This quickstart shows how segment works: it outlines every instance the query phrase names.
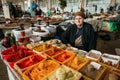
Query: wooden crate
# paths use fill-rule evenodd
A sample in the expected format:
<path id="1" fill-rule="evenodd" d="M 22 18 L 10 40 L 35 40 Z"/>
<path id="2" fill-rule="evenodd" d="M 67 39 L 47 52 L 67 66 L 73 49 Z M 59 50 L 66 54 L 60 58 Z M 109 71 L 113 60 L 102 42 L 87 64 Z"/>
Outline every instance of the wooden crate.
<path id="1" fill-rule="evenodd" d="M 52 60 L 46 60 L 44 61 L 43 61 L 35 66 L 30 68 L 26 70 L 22 73 L 22 76 L 24 80 L 31 80 L 32 77 L 34 80 L 43 80 L 51 74 L 57 69 L 60 67 L 60 64 L 59 64 Z"/>
<path id="2" fill-rule="evenodd" d="M 53 47 L 51 44 L 48 44 L 44 43 L 42 44 L 37 46 L 31 49 L 38 52 L 42 52 L 49 49 Z"/>
<path id="3" fill-rule="evenodd" d="M 100 78 L 99 80 L 109 80 L 109 74 L 112 74 L 119 77 L 119 79 L 116 80 L 120 80 L 120 72 L 119 70 L 110 68 L 107 68 Z"/>
<path id="4" fill-rule="evenodd" d="M 22 59 L 16 62 L 15 64 L 14 67 L 17 71 L 20 74 L 22 74 L 22 72 L 28 68 L 36 65 L 36 64 L 40 63 L 41 61 L 44 61 L 46 58 L 40 55 L 35 54 L 35 55 L 32 55 Z M 33 62 L 35 62 L 34 64 Z M 33 59 L 33 58 L 35 58 Z M 35 60 L 35 59 L 37 59 Z M 41 59 L 40 59 L 41 58 Z M 26 61 L 26 62 L 25 61 Z M 24 64 L 23 64 L 24 63 Z M 32 63 L 33 63 L 33 64 Z M 31 64 L 31 65 L 30 65 Z"/>
<path id="5" fill-rule="evenodd" d="M 65 63 L 65 65 L 66 65 L 76 70 L 78 70 L 83 67 L 83 66 L 89 62 L 89 59 L 83 58 L 76 56 L 72 58 L 72 59 Z"/>
<path id="6" fill-rule="evenodd" d="M 64 50 L 60 48 L 56 47 L 53 47 L 49 49 L 43 52 L 43 53 L 49 57 L 53 57 L 60 54 L 60 53 L 64 52 Z"/>
<path id="7" fill-rule="evenodd" d="M 63 51 L 63 52 L 57 55 L 52 58 L 53 59 L 58 62 L 62 64 L 66 63 L 67 62 L 72 59 L 75 55 L 73 52 L 67 51 Z"/>
<path id="8" fill-rule="evenodd" d="M 91 72 L 90 70 L 90 74 L 87 70 L 88 68 L 87 69 L 87 65 L 91 63 L 91 60 L 90 62 L 83 66 L 79 71 L 84 75 L 88 77 L 93 80 L 99 80 L 104 72 L 105 72 L 106 68 L 105 66 L 100 63 L 97 64 L 100 64 L 101 66 L 100 70 L 96 72 Z M 93 60 L 92 62 L 94 62 Z M 83 72 L 83 70 L 84 70 L 84 71 Z"/>
<path id="9" fill-rule="evenodd" d="M 46 78 L 46 80 L 80 80 L 82 76 L 82 74 L 76 70 L 73 69 L 67 66 L 63 65 L 61 65 L 56 71 Z M 72 76 L 69 75 L 70 73 L 71 75 Z"/>
<path id="10" fill-rule="evenodd" d="M 92 79 L 84 75 L 82 76 L 84 80 L 92 80 Z"/>

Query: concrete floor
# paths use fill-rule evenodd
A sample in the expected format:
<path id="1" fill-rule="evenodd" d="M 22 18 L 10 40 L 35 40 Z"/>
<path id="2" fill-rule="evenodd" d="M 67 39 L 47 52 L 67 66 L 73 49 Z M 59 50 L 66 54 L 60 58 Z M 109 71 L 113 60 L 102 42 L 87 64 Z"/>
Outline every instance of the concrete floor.
<path id="1" fill-rule="evenodd" d="M 97 44 L 97 50 L 101 51 L 103 53 L 116 54 L 115 49 L 116 48 L 120 48 L 120 39 L 116 40 L 106 41 L 104 41 L 100 39 L 98 39 Z"/>
<path id="2" fill-rule="evenodd" d="M 98 37 L 97 44 L 97 50 L 102 51 L 100 52 L 104 53 L 117 54 L 115 52 L 115 48 L 120 48 L 120 39 L 116 40 L 106 41 L 104 41 L 99 38 Z M 8 77 L 6 69 L 6 67 L 0 58 L 0 80 L 9 80 Z"/>
<path id="3" fill-rule="evenodd" d="M 5 64 L 3 62 L 0 57 L 0 80 L 9 80 L 8 77 L 8 76 Z"/>

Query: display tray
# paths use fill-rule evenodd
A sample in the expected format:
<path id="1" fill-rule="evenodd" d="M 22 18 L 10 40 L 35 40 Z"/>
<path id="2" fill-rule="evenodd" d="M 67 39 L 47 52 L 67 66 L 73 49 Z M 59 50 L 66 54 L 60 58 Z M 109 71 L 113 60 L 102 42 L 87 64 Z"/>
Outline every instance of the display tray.
<path id="1" fill-rule="evenodd" d="M 120 80 L 120 70 L 119 72 L 115 70 L 109 69 L 107 69 L 104 74 L 101 78 L 100 80 Z"/>
<path id="2" fill-rule="evenodd" d="M 5 56 L 9 56 L 14 54 L 18 54 L 22 56 L 26 56 L 30 54 L 36 54 L 34 52 L 24 46 L 19 46 L 13 45 L 12 47 L 8 48 L 5 50 L 1 52 L 2 56 L 4 57 Z"/>
<path id="3" fill-rule="evenodd" d="M 54 45 L 58 45 L 62 43 L 59 39 L 52 39 L 47 41 L 46 42 L 46 43 Z"/>
<path id="4" fill-rule="evenodd" d="M 65 65 L 66 65 L 76 70 L 78 70 L 83 67 L 83 66 L 89 62 L 89 60 L 87 59 L 76 56 L 72 58 L 72 59 L 65 63 Z"/>
<path id="5" fill-rule="evenodd" d="M 60 49 L 62 48 L 53 47 L 43 52 L 44 53 L 48 56 L 51 57 L 53 57 L 63 52 L 65 50 Z"/>
<path id="6" fill-rule="evenodd" d="M 78 48 L 71 47 L 67 47 L 66 50 L 73 52 L 77 54 L 78 52 Z"/>
<path id="7" fill-rule="evenodd" d="M 46 58 L 43 57 L 43 56 L 35 54 L 36 55 L 32 55 L 28 57 L 24 58 L 20 60 L 15 63 L 14 68 L 15 69 L 21 74 L 24 70 L 30 67 L 35 65 L 36 64 L 37 64 L 42 61 L 46 59 Z"/>
<path id="8" fill-rule="evenodd" d="M 113 67 L 118 68 L 118 67 L 120 56 L 108 54 L 106 54 L 106 53 L 102 55 L 100 62 L 104 63 L 105 64 L 109 66 L 107 67 Z"/>
<path id="9" fill-rule="evenodd" d="M 84 75 L 83 75 L 81 79 L 82 80 L 92 80 L 92 79 Z"/>
<path id="10" fill-rule="evenodd" d="M 5 60 L 6 64 L 8 64 L 11 68 L 15 68 L 13 67 L 15 63 L 16 62 L 21 59 L 28 56 L 35 54 L 34 52 L 26 48 L 20 46 L 15 50 L 11 48 L 7 49 L 6 50 L 2 52 L 3 59 Z"/>
<path id="11" fill-rule="evenodd" d="M 102 54 L 100 51 L 95 50 L 91 50 L 87 53 L 89 54 L 86 54 L 86 58 L 88 58 L 96 61 L 100 60 L 100 58 Z"/>
<path id="12" fill-rule="evenodd" d="M 89 53 L 83 50 L 81 50 L 77 48 L 71 47 L 67 47 L 67 49 L 66 50 L 74 52 L 77 56 L 85 58 L 87 56 L 85 55 Z"/>
<path id="13" fill-rule="evenodd" d="M 82 76 L 83 75 L 79 72 L 67 66 L 63 65 L 61 66 L 50 75 L 45 79 L 43 80 L 80 80 Z"/>
<path id="14" fill-rule="evenodd" d="M 39 42 L 32 42 L 27 44 L 26 43 L 26 47 L 29 49 L 31 49 L 35 47 L 41 45 L 39 44 L 43 44 Z"/>
<path id="15" fill-rule="evenodd" d="M 106 69 L 103 65 L 99 63 L 93 62 L 91 63 L 90 61 L 89 63 L 83 66 L 79 71 L 80 72 L 84 75 L 93 80 L 99 80 L 102 75 Z M 91 66 L 91 64 L 93 64 L 94 63 L 94 65 Z"/>
<path id="16" fill-rule="evenodd" d="M 18 45 L 25 45 L 30 42 L 29 38 L 31 37 L 29 36 L 25 36 L 17 38 L 18 39 L 17 43 L 18 41 Z"/>
<path id="17" fill-rule="evenodd" d="M 45 41 L 45 43 L 52 44 L 52 45 L 60 48 L 65 50 L 67 48 L 66 44 L 64 44 L 58 39 L 53 39 L 53 38 L 50 40 Z"/>
<path id="18" fill-rule="evenodd" d="M 59 39 L 52 39 L 47 41 L 44 43 L 52 44 L 52 45 L 60 48 L 65 50 L 67 47 L 66 45 L 62 43 Z"/>
<path id="19" fill-rule="evenodd" d="M 118 63 L 117 66 L 113 67 L 115 66 L 111 66 L 101 62 L 100 63 L 107 68 L 108 68 L 112 70 L 114 70 L 112 69 L 120 71 L 119 66 L 118 68 Z"/>
<path id="20" fill-rule="evenodd" d="M 83 50 L 78 50 L 77 55 L 77 56 L 82 57 L 86 58 L 84 57 L 89 53 Z"/>
<path id="21" fill-rule="evenodd" d="M 61 53 L 57 55 L 52 58 L 53 59 L 62 64 L 66 62 L 67 62 L 72 59 L 75 55 L 73 52 L 68 51 L 65 51 L 61 52 Z"/>
<path id="22" fill-rule="evenodd" d="M 22 76 L 24 80 L 43 80 L 51 74 L 58 68 L 60 67 L 60 65 L 54 61 L 52 60 L 44 60 L 46 61 L 42 61 L 42 62 L 38 64 L 33 67 L 30 68 L 26 70 L 22 73 Z"/>
<path id="23" fill-rule="evenodd" d="M 37 52 L 41 52 L 49 49 L 53 47 L 51 44 L 48 44 L 45 43 L 41 44 L 31 49 Z"/>

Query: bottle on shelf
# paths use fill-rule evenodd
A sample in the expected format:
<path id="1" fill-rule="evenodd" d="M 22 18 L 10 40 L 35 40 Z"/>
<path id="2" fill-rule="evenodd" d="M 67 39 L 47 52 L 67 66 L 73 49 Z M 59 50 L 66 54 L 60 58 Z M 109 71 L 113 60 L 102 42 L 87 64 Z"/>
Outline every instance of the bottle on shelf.
<path id="1" fill-rule="evenodd" d="M 24 24 L 20 24 L 20 30 L 24 30 Z"/>
<path id="2" fill-rule="evenodd" d="M 10 39 L 10 43 L 11 47 L 12 45 L 16 45 L 16 42 L 15 37 L 13 33 L 11 33 Z"/>
<path id="3" fill-rule="evenodd" d="M 4 39 L 3 40 L 3 46 L 7 47 L 6 48 L 10 47 L 10 33 L 6 32 L 5 35 Z"/>
<path id="4" fill-rule="evenodd" d="M 35 27 L 34 23 L 32 21 L 30 24 L 30 27 Z"/>
<path id="5" fill-rule="evenodd" d="M 50 24 L 48 20 L 46 23 L 46 26 L 49 26 Z"/>
<path id="6" fill-rule="evenodd" d="M 41 25 L 41 21 L 42 20 L 38 19 L 38 25 Z"/>

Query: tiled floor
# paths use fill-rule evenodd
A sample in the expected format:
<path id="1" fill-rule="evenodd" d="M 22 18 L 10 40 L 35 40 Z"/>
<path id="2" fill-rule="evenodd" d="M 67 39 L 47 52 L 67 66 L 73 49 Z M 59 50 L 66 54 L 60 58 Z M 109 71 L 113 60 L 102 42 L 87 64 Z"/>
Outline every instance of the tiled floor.
<path id="1" fill-rule="evenodd" d="M 0 80 L 9 80 L 8 77 L 8 76 L 5 64 L 3 62 L 0 57 Z"/>

